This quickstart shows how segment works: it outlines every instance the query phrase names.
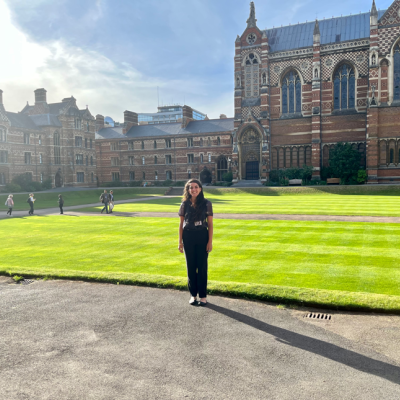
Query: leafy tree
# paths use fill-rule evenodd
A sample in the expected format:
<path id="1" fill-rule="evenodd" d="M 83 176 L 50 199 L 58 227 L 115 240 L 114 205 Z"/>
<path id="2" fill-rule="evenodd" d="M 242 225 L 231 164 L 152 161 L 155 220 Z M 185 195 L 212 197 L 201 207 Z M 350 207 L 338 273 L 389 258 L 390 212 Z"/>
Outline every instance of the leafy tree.
<path id="1" fill-rule="evenodd" d="M 304 164 L 302 170 L 302 177 L 301 175 L 302 180 L 306 183 L 310 181 L 312 178 L 313 167 L 312 166 L 308 166 Z"/>
<path id="2" fill-rule="evenodd" d="M 353 149 L 350 143 L 346 143 L 338 142 L 331 151 L 329 163 L 333 173 L 336 177 L 341 179 L 341 182 L 347 183 L 351 180 L 357 179 L 358 171 L 360 168 L 360 164 L 361 154 L 357 150 Z"/>

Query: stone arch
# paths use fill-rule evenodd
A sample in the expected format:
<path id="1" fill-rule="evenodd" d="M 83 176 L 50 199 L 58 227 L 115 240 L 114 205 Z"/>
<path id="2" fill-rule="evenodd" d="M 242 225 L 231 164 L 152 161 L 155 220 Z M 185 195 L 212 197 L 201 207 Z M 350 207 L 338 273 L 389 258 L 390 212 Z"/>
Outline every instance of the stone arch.
<path id="1" fill-rule="evenodd" d="M 261 162 L 262 138 L 262 133 L 253 125 L 249 125 L 238 134 L 239 157 L 239 176 L 243 179 L 259 179 L 259 174 Z M 257 175 L 257 169 L 258 171 L 258 178 Z"/>
<path id="2" fill-rule="evenodd" d="M 55 175 L 55 187 L 62 187 L 63 185 L 63 179 L 61 169 L 60 167 Z"/>
<path id="3" fill-rule="evenodd" d="M 227 159 L 224 155 L 220 155 L 217 160 L 217 181 L 222 181 L 223 179 L 223 175 L 228 172 L 228 163 Z"/>
<path id="4" fill-rule="evenodd" d="M 280 106 L 281 114 L 302 113 L 302 87 L 304 83 L 304 79 L 300 71 L 293 67 L 287 67 L 282 73 L 280 77 L 279 83 L 280 89 Z"/>

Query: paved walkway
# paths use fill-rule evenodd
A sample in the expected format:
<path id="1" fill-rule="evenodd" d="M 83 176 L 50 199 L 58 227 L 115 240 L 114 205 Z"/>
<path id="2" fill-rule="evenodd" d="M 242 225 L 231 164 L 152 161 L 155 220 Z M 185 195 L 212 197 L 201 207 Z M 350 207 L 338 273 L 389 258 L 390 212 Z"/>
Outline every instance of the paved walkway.
<path id="1" fill-rule="evenodd" d="M 0 276 L 0 400 L 39 399 L 79 400 L 84 399 L 116 399 L 120 400 L 165 399 L 241 400 L 245 399 L 298 400 L 346 399 L 361 400 L 392 400 L 400 398 L 400 316 L 357 314 L 332 312 L 332 321 L 314 321 L 304 318 L 306 310 L 280 309 L 269 304 L 213 296 L 209 296 L 210 303 L 207 308 L 188 306 L 188 292 L 131 286 L 64 281 L 40 281 L 27 285 L 9 284 Z"/>

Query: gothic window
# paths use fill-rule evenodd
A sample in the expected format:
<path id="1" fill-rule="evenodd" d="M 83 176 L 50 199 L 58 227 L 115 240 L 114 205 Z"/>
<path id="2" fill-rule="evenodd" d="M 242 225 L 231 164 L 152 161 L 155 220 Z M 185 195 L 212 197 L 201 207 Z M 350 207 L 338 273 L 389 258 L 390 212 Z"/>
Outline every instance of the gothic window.
<path id="1" fill-rule="evenodd" d="M 156 149 L 157 149 L 157 143 L 154 139 L 153 148 Z"/>
<path id="2" fill-rule="evenodd" d="M 54 164 L 56 165 L 60 165 L 61 163 L 61 155 L 60 138 L 60 134 L 56 132 L 55 134 L 54 132 Z"/>
<path id="3" fill-rule="evenodd" d="M 297 72 L 292 70 L 285 75 L 282 81 L 282 114 L 293 113 L 301 113 L 301 83 L 300 78 Z"/>
<path id="4" fill-rule="evenodd" d="M 394 149 L 390 149 L 389 154 L 389 160 L 390 164 L 393 164 L 394 162 Z"/>
<path id="5" fill-rule="evenodd" d="M 90 165 L 93 166 L 93 156 L 91 156 L 90 159 Z"/>
<path id="6" fill-rule="evenodd" d="M 0 142 L 6 142 L 6 128 L 1 126 L 0 127 Z"/>
<path id="7" fill-rule="evenodd" d="M 144 141 L 142 141 L 141 144 L 141 149 L 143 150 L 145 148 L 144 145 Z"/>
<path id="8" fill-rule="evenodd" d="M 394 95 L 393 100 L 400 100 L 400 43 L 398 43 L 395 48 L 394 51 Z"/>
<path id="9" fill-rule="evenodd" d="M 200 147 L 203 147 L 203 138 L 200 138 L 200 145 L 199 143 Z"/>
<path id="10" fill-rule="evenodd" d="M 157 164 L 158 162 L 157 156 L 154 156 L 154 164 Z"/>
<path id="11" fill-rule="evenodd" d="M 250 53 L 245 59 L 245 97 L 259 97 L 259 61 L 257 57 L 254 53 Z"/>
<path id="12" fill-rule="evenodd" d="M 344 64 L 339 67 L 334 76 L 334 109 L 338 110 L 345 109 L 355 109 L 355 75 L 354 70 L 349 64 Z"/>

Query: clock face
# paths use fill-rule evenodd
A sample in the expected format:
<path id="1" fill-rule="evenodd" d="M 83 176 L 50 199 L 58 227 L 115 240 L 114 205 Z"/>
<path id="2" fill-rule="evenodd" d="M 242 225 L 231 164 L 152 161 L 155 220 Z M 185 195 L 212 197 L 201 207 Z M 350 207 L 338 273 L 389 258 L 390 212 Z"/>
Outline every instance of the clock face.
<path id="1" fill-rule="evenodd" d="M 250 45 L 254 44 L 257 38 L 255 34 L 251 33 L 247 36 L 247 41 Z"/>

